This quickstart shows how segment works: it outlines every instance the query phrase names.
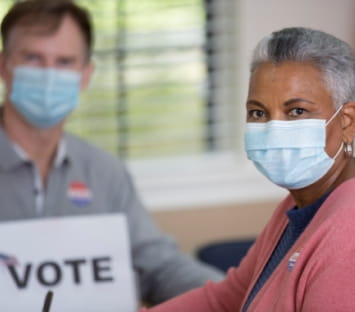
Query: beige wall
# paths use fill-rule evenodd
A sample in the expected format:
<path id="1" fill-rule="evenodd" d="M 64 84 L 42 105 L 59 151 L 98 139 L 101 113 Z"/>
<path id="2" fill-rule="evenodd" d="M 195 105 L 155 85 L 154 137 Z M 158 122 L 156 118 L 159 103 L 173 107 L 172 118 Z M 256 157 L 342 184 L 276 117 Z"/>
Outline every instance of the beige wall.
<path id="1" fill-rule="evenodd" d="M 237 36 L 238 60 L 237 68 L 238 74 L 238 87 L 241 91 L 240 95 L 242 103 L 244 103 L 247 90 L 248 78 L 248 69 L 251 53 L 257 42 L 263 37 L 276 30 L 286 27 L 301 26 L 315 28 L 332 34 L 344 40 L 355 47 L 355 0 L 349 0 L 263 0 L 237 0 L 235 26 L 238 31 Z"/>
<path id="2" fill-rule="evenodd" d="M 172 235 L 177 239 L 182 250 L 189 253 L 193 253 L 200 246 L 207 243 L 221 240 L 254 237 L 259 233 L 270 216 L 276 206 L 277 202 L 249 203 L 234 205 L 214 206 L 208 207 L 189 209 L 171 211 L 153 212 L 153 216 L 163 231 Z"/>

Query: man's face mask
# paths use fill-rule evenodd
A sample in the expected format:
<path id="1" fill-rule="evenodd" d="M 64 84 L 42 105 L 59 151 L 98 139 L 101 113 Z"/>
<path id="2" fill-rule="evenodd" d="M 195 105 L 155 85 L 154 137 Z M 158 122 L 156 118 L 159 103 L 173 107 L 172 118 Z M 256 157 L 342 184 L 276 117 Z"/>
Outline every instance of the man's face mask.
<path id="1" fill-rule="evenodd" d="M 333 165 L 335 159 L 339 154 L 343 146 L 343 142 L 333 158 L 329 157 L 325 150 L 326 140 L 326 127 L 338 113 L 342 108 L 341 106 L 327 122 L 321 119 L 305 119 L 293 121 L 287 121 L 273 120 L 266 123 L 247 123 L 245 135 L 245 148 L 248 158 L 253 161 L 257 169 L 274 183 L 288 189 L 299 189 L 313 184 L 325 175 Z"/>
<path id="2" fill-rule="evenodd" d="M 52 68 L 40 68 L 25 66 L 17 66 L 14 71 L 14 76 L 10 98 L 17 111 L 31 124 L 40 128 L 49 128 L 57 124 L 66 118 L 73 109 L 77 106 L 79 97 L 81 76 L 79 72 L 68 70 L 59 70 Z"/>

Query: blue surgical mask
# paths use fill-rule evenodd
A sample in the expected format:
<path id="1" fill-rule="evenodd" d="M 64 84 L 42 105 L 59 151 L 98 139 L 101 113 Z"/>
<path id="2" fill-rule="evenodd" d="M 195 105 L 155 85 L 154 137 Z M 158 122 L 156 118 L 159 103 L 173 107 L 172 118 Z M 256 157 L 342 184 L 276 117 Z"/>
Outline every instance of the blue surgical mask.
<path id="1" fill-rule="evenodd" d="M 70 112 L 77 106 L 79 96 L 81 76 L 79 72 L 68 70 L 58 70 L 54 68 L 40 68 L 25 66 L 17 66 L 14 71 L 14 76 L 10 98 L 17 111 L 31 124 L 40 128 L 48 128 L 57 124 L 67 117 Z"/>
<path id="2" fill-rule="evenodd" d="M 291 121 L 287 121 L 273 120 L 266 123 L 247 123 L 245 135 L 245 148 L 248 158 L 253 161 L 257 169 L 274 183 L 288 189 L 298 189 L 309 186 L 323 177 L 333 165 L 335 159 L 342 150 L 343 144 L 341 144 L 336 154 L 332 159 L 325 151 L 326 139 L 326 125 L 334 118 L 341 108 L 341 106 L 328 122 L 320 119 L 306 119 Z"/>

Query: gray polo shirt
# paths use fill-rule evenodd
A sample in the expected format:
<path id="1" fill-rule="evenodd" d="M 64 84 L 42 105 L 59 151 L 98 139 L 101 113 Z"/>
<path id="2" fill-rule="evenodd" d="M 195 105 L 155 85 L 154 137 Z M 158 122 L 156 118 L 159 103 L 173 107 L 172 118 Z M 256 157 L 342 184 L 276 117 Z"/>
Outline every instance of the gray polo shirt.
<path id="1" fill-rule="evenodd" d="M 133 265 L 142 299 L 154 303 L 163 301 L 187 290 L 202 285 L 207 279 L 219 280 L 224 276 L 210 267 L 201 264 L 189 257 L 179 252 L 174 241 L 160 232 L 143 206 L 135 190 L 131 179 L 124 165 L 114 157 L 69 134 L 64 134 L 62 139 L 64 143 L 58 150 L 57 160 L 49 174 L 47 184 L 41 195 L 42 199 L 38 202 L 38 177 L 33 163 L 27 159 L 26 155 L 11 142 L 2 128 L 0 130 L 0 221 L 6 221 L 24 219 L 94 214 L 104 214 L 118 212 L 126 214 L 129 227 Z"/>
<path id="2" fill-rule="evenodd" d="M 45 194 L 45 188 L 42 181 L 39 170 L 35 166 L 31 166 L 33 171 L 34 185 L 35 204 L 37 215 L 41 215 L 43 211 L 44 200 Z M 64 139 L 62 139 L 59 144 L 55 158 L 53 163 L 53 167 L 58 168 L 62 165 L 67 158 L 66 149 L 66 145 Z M 31 163 L 30 159 L 24 150 L 20 146 L 13 142 L 14 149 L 20 159 L 25 163 Z M 75 192 L 75 187 L 74 190 Z"/>

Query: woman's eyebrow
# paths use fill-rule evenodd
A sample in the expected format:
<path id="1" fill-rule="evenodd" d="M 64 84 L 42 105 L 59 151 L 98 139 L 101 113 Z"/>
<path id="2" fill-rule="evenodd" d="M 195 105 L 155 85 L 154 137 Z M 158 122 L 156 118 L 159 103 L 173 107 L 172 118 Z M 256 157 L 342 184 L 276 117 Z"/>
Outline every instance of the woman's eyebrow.
<path id="1" fill-rule="evenodd" d="M 302 98 L 293 98 L 284 102 L 284 106 L 287 106 L 301 102 L 305 102 L 311 104 L 317 104 L 309 100 Z M 262 108 L 266 107 L 260 102 L 256 100 L 250 99 L 252 100 L 248 100 L 246 104 L 249 105 L 253 105 L 258 106 Z"/>
<path id="2" fill-rule="evenodd" d="M 255 105 L 263 108 L 265 107 L 261 102 L 254 100 L 248 100 L 246 104 L 249 105 Z"/>
<path id="3" fill-rule="evenodd" d="M 287 106 L 298 103 L 299 102 L 305 102 L 311 104 L 315 104 L 315 103 L 309 100 L 301 98 L 294 98 L 290 99 L 285 102 L 284 101 L 284 106 Z"/>

